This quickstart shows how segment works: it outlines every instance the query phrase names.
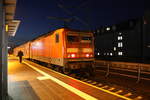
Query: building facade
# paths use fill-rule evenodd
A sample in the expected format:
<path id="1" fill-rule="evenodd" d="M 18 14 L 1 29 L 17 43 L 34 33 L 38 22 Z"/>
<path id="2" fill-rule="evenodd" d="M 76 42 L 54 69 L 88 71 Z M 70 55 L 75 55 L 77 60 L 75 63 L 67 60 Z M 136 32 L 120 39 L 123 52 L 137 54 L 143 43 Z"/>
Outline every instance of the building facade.
<path id="1" fill-rule="evenodd" d="M 150 34 L 147 34 L 150 32 L 150 28 L 149 21 L 150 17 L 146 13 L 145 16 L 134 19 L 128 20 L 115 25 L 102 27 L 98 29 L 95 30 L 95 57 L 98 59 L 114 60 L 121 61 L 125 61 L 140 62 L 145 61 L 150 59 Z"/>

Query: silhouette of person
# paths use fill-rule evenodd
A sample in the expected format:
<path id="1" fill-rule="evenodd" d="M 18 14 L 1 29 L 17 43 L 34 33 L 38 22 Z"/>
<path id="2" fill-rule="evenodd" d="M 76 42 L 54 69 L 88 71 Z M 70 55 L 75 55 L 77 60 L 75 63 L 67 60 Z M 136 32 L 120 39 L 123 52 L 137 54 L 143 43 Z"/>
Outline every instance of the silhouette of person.
<path id="1" fill-rule="evenodd" d="M 19 57 L 19 62 L 22 63 L 22 56 L 24 56 L 22 51 L 21 50 L 19 51 L 17 56 Z"/>

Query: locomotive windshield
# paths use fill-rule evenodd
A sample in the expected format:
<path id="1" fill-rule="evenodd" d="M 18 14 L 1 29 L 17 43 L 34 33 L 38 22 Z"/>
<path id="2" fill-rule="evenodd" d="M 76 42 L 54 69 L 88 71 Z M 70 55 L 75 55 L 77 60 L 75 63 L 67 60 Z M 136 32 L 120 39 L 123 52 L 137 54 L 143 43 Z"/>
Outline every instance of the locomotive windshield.
<path id="1" fill-rule="evenodd" d="M 92 37 L 82 37 L 82 40 L 87 40 L 91 41 L 92 39 Z"/>
<path id="2" fill-rule="evenodd" d="M 79 42 L 88 43 L 92 43 L 92 37 L 90 36 L 79 36 L 71 35 L 67 35 L 67 41 L 70 42 Z"/>
<path id="3" fill-rule="evenodd" d="M 67 36 L 67 40 L 70 42 L 79 42 L 79 37 L 77 36 Z"/>
<path id="4" fill-rule="evenodd" d="M 92 37 L 87 36 L 83 36 L 82 38 L 81 36 L 81 42 L 84 43 L 92 43 Z"/>

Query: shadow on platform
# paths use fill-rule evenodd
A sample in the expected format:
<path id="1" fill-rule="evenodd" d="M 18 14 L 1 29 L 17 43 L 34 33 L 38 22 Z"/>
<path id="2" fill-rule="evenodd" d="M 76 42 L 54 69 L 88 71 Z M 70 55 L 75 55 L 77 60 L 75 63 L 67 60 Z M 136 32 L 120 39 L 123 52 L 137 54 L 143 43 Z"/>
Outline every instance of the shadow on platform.
<path id="1" fill-rule="evenodd" d="M 9 83 L 8 88 L 9 100 L 40 100 L 40 99 L 36 94 L 30 85 L 28 81 L 17 81 L 15 82 L 9 82 L 8 85 Z"/>

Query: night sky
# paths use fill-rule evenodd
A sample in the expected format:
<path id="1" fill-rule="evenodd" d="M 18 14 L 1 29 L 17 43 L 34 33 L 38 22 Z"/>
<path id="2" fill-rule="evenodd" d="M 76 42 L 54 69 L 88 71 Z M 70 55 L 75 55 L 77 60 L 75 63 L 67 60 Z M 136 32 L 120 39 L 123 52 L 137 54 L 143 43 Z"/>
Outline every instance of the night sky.
<path id="1" fill-rule="evenodd" d="M 144 9 L 144 5 L 143 0 L 137 1 L 139 0 L 17 0 L 17 5 L 15 19 L 21 20 L 21 23 L 15 37 L 13 37 L 9 38 L 9 43 L 13 45 L 20 44 L 24 42 L 32 39 L 42 34 L 47 33 L 47 32 L 58 28 L 63 27 L 63 21 L 51 19 L 47 18 L 50 16 L 51 17 L 70 18 L 74 18 L 73 21 L 67 24 L 70 28 L 82 30 L 92 30 L 101 27 L 99 26 L 103 26 L 115 24 L 125 20 L 143 16 Z M 65 8 L 60 8 L 63 6 Z"/>

